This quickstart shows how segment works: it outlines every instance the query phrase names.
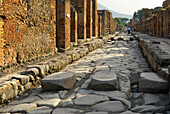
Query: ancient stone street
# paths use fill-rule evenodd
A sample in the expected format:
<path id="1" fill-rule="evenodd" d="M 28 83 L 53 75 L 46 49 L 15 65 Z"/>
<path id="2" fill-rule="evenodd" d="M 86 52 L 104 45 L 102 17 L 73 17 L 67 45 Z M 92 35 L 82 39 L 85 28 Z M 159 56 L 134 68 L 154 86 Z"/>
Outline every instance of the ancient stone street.
<path id="1" fill-rule="evenodd" d="M 150 82 L 155 85 L 155 90 L 160 92 L 159 90 L 163 89 L 168 91 L 169 87 L 169 82 L 156 75 L 148 65 L 147 61 L 144 57 L 139 47 L 139 44 L 135 37 L 126 33 L 121 33 L 110 40 L 103 46 L 91 52 L 84 57 L 67 66 L 59 72 L 52 74 L 41 80 L 42 86 L 33 89 L 25 93 L 12 102 L 10 102 L 0 109 L 0 113 L 17 113 L 40 114 L 119 114 L 117 113 L 126 114 L 149 113 L 166 113 L 166 110 L 169 103 L 169 97 L 168 93 L 153 93 L 152 90 L 153 89 Z M 25 83 L 26 79 L 21 82 Z"/>

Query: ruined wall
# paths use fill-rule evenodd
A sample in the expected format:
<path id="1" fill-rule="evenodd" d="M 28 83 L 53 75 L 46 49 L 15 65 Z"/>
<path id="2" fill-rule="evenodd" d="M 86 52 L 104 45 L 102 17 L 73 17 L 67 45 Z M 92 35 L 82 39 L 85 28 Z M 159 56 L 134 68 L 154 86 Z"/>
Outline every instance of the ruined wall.
<path id="1" fill-rule="evenodd" d="M 63 51 L 61 50 L 66 50 L 70 48 L 70 34 L 71 18 L 71 7 L 70 0 L 58 0 L 57 3 L 57 31 L 58 29 L 57 34 L 57 46 L 59 49 L 59 50 Z"/>
<path id="2" fill-rule="evenodd" d="M 71 29 L 70 27 L 71 31 L 70 29 L 71 33 L 71 42 L 74 42 L 76 46 L 77 44 L 77 32 L 78 34 L 77 29 L 77 12 L 73 7 L 71 10 Z"/>
<path id="3" fill-rule="evenodd" d="M 87 18 L 86 16 L 87 20 L 86 18 L 87 22 L 87 29 L 86 33 L 87 37 L 88 38 L 92 39 L 92 33 L 93 35 L 92 30 L 92 20 L 93 22 L 92 17 L 92 10 L 93 12 L 92 5 L 92 0 L 87 0 Z"/>
<path id="4" fill-rule="evenodd" d="M 4 40 L 4 44 L 0 43 L 0 47 L 3 48 L 0 52 L 1 53 L 0 58 L 5 58 L 0 60 L 2 61 L 0 62 L 2 66 L 8 66 L 14 64 L 28 61 L 44 55 L 51 54 L 53 53 L 55 48 L 54 42 L 54 36 L 52 32 L 51 34 L 52 28 L 52 15 L 51 4 L 50 4 L 52 0 L 43 0 L 39 1 L 35 0 L 28 1 L 24 0 L 1 0 L 0 7 L 1 7 L 0 22 L 0 29 L 3 29 L 3 36 L 2 33 L 0 38 L 2 42 Z"/>
<path id="5" fill-rule="evenodd" d="M 93 17 L 93 29 L 92 27 L 93 33 L 93 37 L 96 37 L 97 39 L 98 35 L 98 18 L 97 5 L 97 0 L 93 0 L 93 7 L 92 5 L 93 9 L 93 15 L 92 13 Z"/>

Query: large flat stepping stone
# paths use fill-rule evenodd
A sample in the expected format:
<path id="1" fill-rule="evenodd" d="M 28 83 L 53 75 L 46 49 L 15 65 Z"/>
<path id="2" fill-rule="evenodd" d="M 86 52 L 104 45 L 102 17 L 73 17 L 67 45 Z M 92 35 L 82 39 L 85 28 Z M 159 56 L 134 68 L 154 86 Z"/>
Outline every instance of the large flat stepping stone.
<path id="1" fill-rule="evenodd" d="M 60 90 L 71 89 L 74 85 L 76 81 L 76 77 L 75 73 L 69 72 L 58 72 L 60 73 L 56 73 L 52 74 L 41 80 L 42 88 L 43 91 L 53 91 Z"/>
<path id="2" fill-rule="evenodd" d="M 95 90 L 104 91 L 117 90 L 118 88 L 118 79 L 115 73 L 116 72 L 110 71 L 100 71 L 96 73 L 95 72 L 95 76 L 94 74 L 91 79 L 90 88 Z"/>
<path id="3" fill-rule="evenodd" d="M 85 95 L 81 96 L 75 99 L 74 101 L 75 105 L 84 106 L 89 106 L 102 102 L 107 101 L 110 99 L 108 97 L 99 95 Z"/>
<path id="4" fill-rule="evenodd" d="M 124 106 L 121 102 L 117 101 L 108 101 L 101 103 L 94 106 L 91 108 L 97 111 L 103 111 L 110 112 L 119 113 L 125 111 L 125 107 Z"/>
<path id="5" fill-rule="evenodd" d="M 159 77 L 156 73 L 149 72 L 147 73 L 141 73 L 140 76 L 139 87 L 139 91 L 151 93 L 169 92 L 167 91 L 169 91 L 170 83 L 167 81 Z"/>
<path id="6" fill-rule="evenodd" d="M 54 109 L 54 110 L 52 114 L 80 114 L 84 112 L 84 111 L 76 109 L 66 108 L 58 108 Z"/>

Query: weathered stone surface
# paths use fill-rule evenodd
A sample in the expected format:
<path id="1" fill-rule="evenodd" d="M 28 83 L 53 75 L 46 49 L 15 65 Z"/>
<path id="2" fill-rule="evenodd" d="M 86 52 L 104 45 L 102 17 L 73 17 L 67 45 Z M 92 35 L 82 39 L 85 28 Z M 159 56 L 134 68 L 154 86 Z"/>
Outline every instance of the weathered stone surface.
<path id="1" fill-rule="evenodd" d="M 34 103 L 30 104 L 23 104 L 17 105 L 12 108 L 13 109 L 9 111 L 12 113 L 26 113 L 30 111 L 35 109 L 36 107 L 37 109 L 37 105 Z"/>
<path id="2" fill-rule="evenodd" d="M 39 107 L 34 110 L 33 110 L 27 113 L 30 114 L 50 114 L 52 112 L 52 108 L 51 110 L 50 108 L 46 106 L 41 106 L 43 107 Z"/>
<path id="3" fill-rule="evenodd" d="M 42 86 L 43 91 L 53 91 L 57 90 L 70 89 L 73 87 L 76 81 L 76 77 L 75 73 L 70 72 L 64 73 L 66 72 L 58 72 L 60 73 L 55 73 L 51 75 L 50 75 L 45 78 L 41 80 Z"/>
<path id="4" fill-rule="evenodd" d="M 22 85 L 23 85 L 29 82 L 30 79 L 29 76 L 23 75 L 16 75 L 18 76 L 13 76 L 12 79 L 15 79 L 19 80 Z"/>
<path id="5" fill-rule="evenodd" d="M 157 110 L 162 110 L 163 112 L 164 108 L 165 107 L 161 106 L 159 107 L 151 105 L 144 105 L 142 106 L 137 106 L 131 109 L 132 112 L 147 113 L 145 112 L 153 112 Z"/>
<path id="6" fill-rule="evenodd" d="M 158 95 L 151 94 L 147 93 L 146 92 L 143 96 L 144 102 L 145 100 L 145 105 L 153 104 L 158 102 L 160 99 Z"/>
<path id="7" fill-rule="evenodd" d="M 84 113 L 87 114 L 108 114 L 108 112 L 87 112 L 89 113 Z"/>
<path id="8" fill-rule="evenodd" d="M 81 96 L 75 99 L 74 102 L 76 105 L 83 106 L 90 106 L 100 102 L 107 101 L 109 100 L 108 97 L 104 96 L 96 95 L 84 95 L 82 96 Z"/>
<path id="9" fill-rule="evenodd" d="M 24 85 L 24 87 L 25 91 L 26 91 L 30 89 L 31 89 L 32 85 L 32 82 L 28 82 L 28 83 Z"/>
<path id="10" fill-rule="evenodd" d="M 73 103 L 72 99 L 66 99 L 68 100 L 64 100 L 63 103 L 62 107 L 65 107 L 73 105 Z"/>
<path id="11" fill-rule="evenodd" d="M 43 99 L 57 98 L 59 99 L 60 98 L 58 93 L 54 92 L 45 92 L 38 95 L 38 96 Z"/>
<path id="12" fill-rule="evenodd" d="M 116 75 L 115 72 L 107 71 L 100 71 L 96 73 L 94 74 L 96 75 L 93 75 L 91 80 L 90 87 L 91 89 L 98 90 L 102 90 L 100 91 L 104 90 L 106 91 L 109 90 L 113 90 L 118 89 L 118 80 Z"/>
<path id="13" fill-rule="evenodd" d="M 131 102 L 123 98 L 114 97 L 116 98 L 112 97 L 111 100 L 118 101 L 119 101 L 123 104 L 129 109 L 131 109 Z"/>
<path id="14" fill-rule="evenodd" d="M 107 96 L 112 98 L 113 96 L 113 98 L 118 97 L 119 98 L 123 98 L 127 99 L 128 97 L 124 92 L 118 91 L 96 91 L 93 93 L 100 95 L 102 95 Z"/>
<path id="15" fill-rule="evenodd" d="M 34 102 L 38 105 L 37 106 L 41 107 L 39 106 L 47 106 L 53 108 L 57 106 L 60 102 L 61 100 L 57 98 L 52 98 L 54 99 L 45 99 Z"/>
<path id="16" fill-rule="evenodd" d="M 170 73 L 170 66 L 169 64 L 168 69 L 169 75 Z"/>
<path id="17" fill-rule="evenodd" d="M 139 113 L 134 113 L 130 111 L 126 111 L 126 112 L 119 113 L 122 114 L 141 114 Z"/>
<path id="18" fill-rule="evenodd" d="M 52 114 L 74 114 L 83 113 L 84 111 L 76 109 L 66 108 L 58 108 L 54 109 L 54 110 Z"/>
<path id="19" fill-rule="evenodd" d="M 155 93 L 156 92 L 168 92 L 169 90 L 170 84 L 168 83 L 169 82 L 161 78 L 155 73 L 150 72 L 148 73 L 141 73 L 140 77 L 139 86 L 139 90 L 143 92 Z"/>
<path id="20" fill-rule="evenodd" d="M 94 91 L 92 90 L 80 89 L 76 95 L 79 96 L 89 94 L 94 93 Z"/>
<path id="21" fill-rule="evenodd" d="M 118 113 L 125 111 L 125 107 L 124 106 L 121 102 L 117 101 L 106 101 L 106 102 L 98 104 L 92 107 L 92 109 L 99 111 L 104 111 Z"/>

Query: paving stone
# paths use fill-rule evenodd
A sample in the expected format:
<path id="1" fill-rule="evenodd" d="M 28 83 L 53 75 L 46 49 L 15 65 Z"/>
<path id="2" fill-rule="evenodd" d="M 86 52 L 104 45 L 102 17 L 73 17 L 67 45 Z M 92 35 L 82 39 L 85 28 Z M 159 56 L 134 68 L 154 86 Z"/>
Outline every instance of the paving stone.
<path id="1" fill-rule="evenodd" d="M 47 106 L 53 108 L 57 106 L 60 102 L 61 100 L 57 98 L 52 98 L 54 99 L 44 99 L 34 102 L 38 105 L 37 106 L 41 107 L 39 106 Z"/>
<path id="2" fill-rule="evenodd" d="M 42 87 L 43 91 L 53 91 L 57 90 L 70 89 L 73 87 L 76 81 L 76 77 L 75 73 L 69 72 L 64 73 L 66 72 L 58 72 L 60 73 L 56 73 L 52 74 L 41 80 Z"/>
<path id="3" fill-rule="evenodd" d="M 75 105 L 84 106 L 90 106 L 95 104 L 98 103 L 110 100 L 107 98 L 109 97 L 98 95 L 85 95 L 77 97 L 74 101 Z"/>
<path id="4" fill-rule="evenodd" d="M 109 100 L 119 101 L 123 104 L 129 109 L 131 109 L 131 102 L 123 98 L 119 98 L 117 97 L 113 98 L 113 97 Z"/>
<path id="5" fill-rule="evenodd" d="M 84 113 L 87 114 L 108 114 L 108 112 L 87 112 L 89 113 Z"/>
<path id="6" fill-rule="evenodd" d="M 53 110 L 55 111 L 52 112 L 52 114 L 76 114 L 83 113 L 85 111 L 76 109 L 66 108 L 57 108 Z"/>
<path id="7" fill-rule="evenodd" d="M 63 99 L 67 96 L 65 95 L 69 92 L 66 90 L 62 91 L 59 91 L 59 96 Z"/>
<path id="8" fill-rule="evenodd" d="M 104 111 L 118 113 L 125 111 L 125 107 L 124 106 L 121 102 L 117 101 L 107 101 L 96 105 L 91 108 L 98 111 Z"/>
<path id="9" fill-rule="evenodd" d="M 81 89 L 88 89 L 89 84 L 88 86 L 88 84 L 83 84 L 81 87 Z"/>
<path id="10" fill-rule="evenodd" d="M 43 99 L 47 99 L 56 98 L 60 99 L 59 94 L 55 92 L 42 92 L 44 93 L 40 93 L 38 96 Z"/>
<path id="11" fill-rule="evenodd" d="M 166 92 L 168 93 L 170 85 L 168 82 L 168 81 L 165 80 L 161 78 L 155 73 L 150 72 L 148 73 L 141 73 L 140 77 L 141 76 L 139 83 L 139 90 L 143 92 L 154 93 L 162 92 Z"/>
<path id="12" fill-rule="evenodd" d="M 80 89 L 76 95 L 77 96 L 81 96 L 82 95 L 94 93 L 94 91 L 92 90 Z"/>
<path id="13" fill-rule="evenodd" d="M 43 107 L 39 107 L 34 110 L 31 111 L 26 114 L 51 114 L 52 110 L 51 108 L 50 110 L 50 108 L 46 106 L 41 106 Z"/>
<path id="14" fill-rule="evenodd" d="M 130 111 L 126 111 L 122 113 L 119 114 L 141 114 L 139 113 L 134 113 Z"/>
<path id="15" fill-rule="evenodd" d="M 159 102 L 160 99 L 158 95 L 151 94 L 147 93 L 146 92 L 143 96 L 144 102 L 145 100 L 145 105 L 152 104 Z"/>
<path id="16" fill-rule="evenodd" d="M 95 72 L 95 76 L 94 74 L 91 79 L 90 88 L 96 90 L 102 90 L 100 91 L 104 90 L 106 91 L 109 90 L 114 90 L 118 89 L 118 80 L 116 75 L 115 72 L 107 71 L 100 71 L 96 73 Z"/>
<path id="17" fill-rule="evenodd" d="M 147 105 L 143 105 L 141 106 L 137 106 L 131 109 L 132 112 L 137 112 L 141 113 L 152 112 L 158 110 L 162 110 L 163 112 L 164 108 L 163 106 L 157 107 L 159 106 Z"/>
<path id="18" fill-rule="evenodd" d="M 12 110 L 10 110 L 10 113 L 26 113 L 30 111 L 35 109 L 36 107 L 37 109 L 37 105 L 34 103 L 30 103 L 32 104 L 23 104 L 17 105 L 12 108 Z"/>
<path id="19" fill-rule="evenodd" d="M 62 107 L 66 107 L 74 105 L 73 104 L 73 103 L 72 99 L 66 99 L 68 100 L 64 100 L 63 103 Z"/>
<path id="20" fill-rule="evenodd" d="M 133 93 L 132 97 L 133 95 L 133 99 L 134 97 L 135 99 L 140 97 L 144 94 L 142 92 L 140 93 Z"/>
<path id="21" fill-rule="evenodd" d="M 119 98 L 123 98 L 127 99 L 128 97 L 124 92 L 118 91 L 96 91 L 93 93 L 100 95 L 109 96 L 107 97 L 111 98 L 114 97 L 112 98 L 118 97 Z"/>
<path id="22" fill-rule="evenodd" d="M 15 105 L 19 104 L 28 103 L 34 102 L 39 100 L 41 99 L 37 96 L 30 96 L 21 100 L 15 100 L 9 103 L 11 105 Z"/>
<path id="23" fill-rule="evenodd" d="M 13 76 L 12 79 L 16 79 L 20 81 L 20 84 L 24 85 L 28 83 L 30 79 L 29 76 L 23 75 L 16 75 L 18 76 Z"/>

